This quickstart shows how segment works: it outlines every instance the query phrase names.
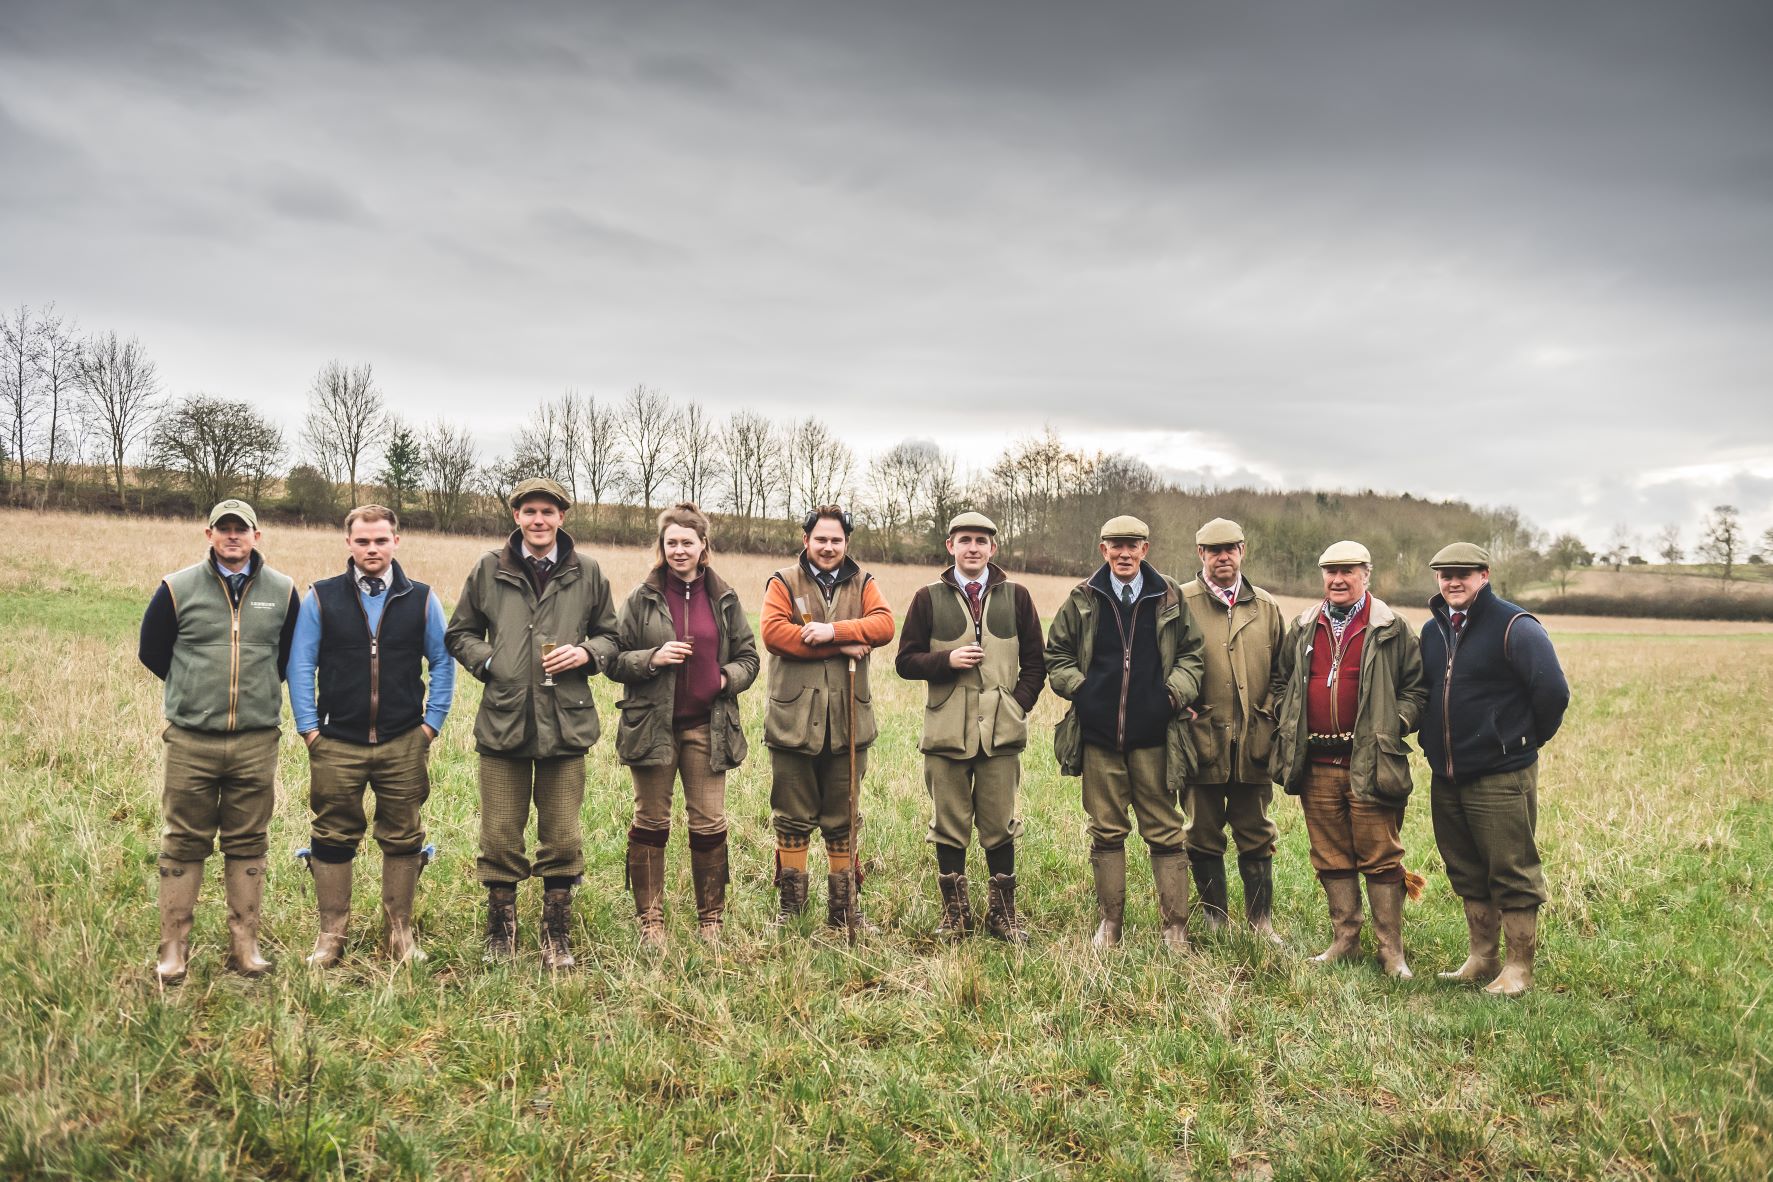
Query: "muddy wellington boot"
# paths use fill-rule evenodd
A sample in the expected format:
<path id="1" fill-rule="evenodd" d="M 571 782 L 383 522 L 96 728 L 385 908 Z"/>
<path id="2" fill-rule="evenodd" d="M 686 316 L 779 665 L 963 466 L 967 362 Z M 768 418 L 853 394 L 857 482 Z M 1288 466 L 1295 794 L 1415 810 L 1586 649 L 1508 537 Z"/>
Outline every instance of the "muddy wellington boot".
<path id="1" fill-rule="evenodd" d="M 1364 922 L 1359 879 L 1351 875 L 1319 879 L 1327 899 L 1333 935 L 1331 944 L 1321 953 L 1311 958 L 1315 963 L 1332 963 L 1357 958 L 1361 952 L 1361 931 Z"/>
<path id="2" fill-rule="evenodd" d="M 984 928 L 988 937 L 1020 945 L 1028 943 L 1028 934 L 1022 922 L 1015 901 L 1018 878 L 1010 874 L 995 874 L 988 881 L 988 907 L 984 920 Z"/>
<path id="3" fill-rule="evenodd" d="M 338 863 L 323 862 L 310 855 L 306 861 L 314 882 L 319 929 L 314 949 L 304 960 L 312 968 L 323 969 L 333 967 L 342 958 L 350 912 L 354 861 Z"/>
<path id="4" fill-rule="evenodd" d="M 638 928 L 638 942 L 643 951 L 660 952 L 668 946 L 663 911 L 663 895 L 665 846 L 630 840 L 627 849 L 626 871 L 634 902 Z"/>
<path id="5" fill-rule="evenodd" d="M 1506 960 L 1502 970 L 1495 980 L 1485 987 L 1485 992 L 1493 995 L 1513 997 L 1523 994 L 1532 987 L 1534 963 L 1537 946 L 1537 907 L 1505 910 L 1500 912 L 1502 929 L 1505 937 Z"/>
<path id="6" fill-rule="evenodd" d="M 1098 949 L 1116 946 L 1122 938 L 1125 896 L 1126 866 L 1125 851 L 1122 847 L 1110 850 L 1092 849 L 1090 857 L 1098 907 L 1099 924 L 1092 938 L 1092 945 Z"/>
<path id="7" fill-rule="evenodd" d="M 487 884 L 487 902 L 488 908 L 483 961 L 492 962 L 507 960 L 515 956 L 517 935 L 516 904 L 516 888 L 514 884 Z"/>
<path id="8" fill-rule="evenodd" d="M 1503 967 L 1499 953 L 1499 940 L 1501 917 L 1499 910 L 1488 900 L 1464 899 L 1463 903 L 1465 917 L 1468 927 L 1469 953 L 1464 963 L 1455 970 L 1437 974 L 1440 979 L 1455 981 L 1487 981 L 1495 977 Z"/>
<path id="9" fill-rule="evenodd" d="M 570 970 L 575 964 L 570 945 L 571 909 L 572 892 L 570 888 L 557 888 L 544 891 L 542 916 L 541 949 L 542 967 L 549 972 Z"/>
<path id="10" fill-rule="evenodd" d="M 722 933 L 726 891 L 730 875 L 728 848 L 724 836 L 719 845 L 700 850 L 691 839 L 691 869 L 698 916 L 698 935 L 705 942 L 711 944 L 718 943 Z"/>
<path id="11" fill-rule="evenodd" d="M 224 883 L 230 939 L 229 968 L 247 977 L 261 977 L 272 968 L 271 963 L 259 954 L 258 935 L 267 860 L 262 856 L 249 858 L 226 858 L 224 862 Z"/>
<path id="12" fill-rule="evenodd" d="M 1405 887 L 1402 882 L 1376 883 L 1369 879 L 1367 883 L 1368 902 L 1372 912 L 1378 956 L 1383 971 L 1389 976 L 1403 980 L 1413 979 L 1413 974 L 1406 962 L 1401 927 Z"/>
<path id="13" fill-rule="evenodd" d="M 1195 885 L 1200 897 L 1204 922 L 1209 932 L 1220 933 L 1226 928 L 1228 921 L 1228 889 L 1226 865 L 1223 857 L 1190 854 Z"/>
<path id="14" fill-rule="evenodd" d="M 1238 864 L 1244 892 L 1246 919 L 1253 933 L 1258 937 L 1278 947 L 1284 947 L 1284 942 L 1272 925 L 1273 879 L 1272 856 L 1240 856 Z"/>
<path id="15" fill-rule="evenodd" d="M 187 975 L 190 933 L 204 869 L 203 861 L 184 862 L 161 858 L 158 863 L 158 905 L 160 917 L 160 939 L 155 970 L 157 980 L 163 985 L 174 985 L 183 981 Z"/>
<path id="16" fill-rule="evenodd" d="M 420 962 L 427 958 L 418 944 L 412 920 L 416 886 L 426 861 L 424 854 L 383 857 L 382 897 L 385 919 L 386 949 L 389 959 L 397 964 Z"/>
<path id="17" fill-rule="evenodd" d="M 1163 854 L 1153 853 L 1150 858 L 1154 883 L 1157 895 L 1163 943 L 1170 952 L 1183 952 L 1189 949 L 1190 943 L 1186 928 L 1189 905 L 1189 884 L 1190 872 L 1187 858 L 1184 853 Z"/>
<path id="18" fill-rule="evenodd" d="M 969 883 L 965 873 L 938 874 L 938 885 L 941 897 L 942 915 L 939 925 L 932 934 L 941 939 L 957 941 L 972 935 L 974 922 L 970 902 Z"/>

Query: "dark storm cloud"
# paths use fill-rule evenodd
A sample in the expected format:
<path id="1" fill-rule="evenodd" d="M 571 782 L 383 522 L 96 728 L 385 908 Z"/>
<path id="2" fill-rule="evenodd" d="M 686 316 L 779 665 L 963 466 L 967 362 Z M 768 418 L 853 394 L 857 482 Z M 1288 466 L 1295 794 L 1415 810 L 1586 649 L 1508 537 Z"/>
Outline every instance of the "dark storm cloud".
<path id="1" fill-rule="evenodd" d="M 284 387 L 346 347 L 374 358 L 397 403 L 409 373 L 416 414 L 502 412 L 568 384 L 615 391 L 642 379 L 715 408 L 822 414 L 866 449 L 911 432 L 998 441 L 1041 429 L 1113 439 L 1190 478 L 1386 488 L 1517 504 L 1540 525 L 1604 532 L 1616 517 L 1666 515 L 1728 494 L 1773 521 L 1763 478 L 1773 470 L 1767 319 L 1773 305 L 1773 8 L 1759 3 L 1293 3 L 473 4 L 74 3 L 15 4 L 0 55 L 0 150 L 19 179 L 0 190 L 0 247 L 17 297 L 126 312 L 153 291 L 155 315 L 207 341 L 202 356 L 161 359 L 209 388 L 260 386 L 273 363 Z M 94 252 L 134 263 L 129 276 L 68 263 Z M 193 264 L 191 231 L 226 246 Z M 257 324 L 280 333 L 272 362 Z"/>

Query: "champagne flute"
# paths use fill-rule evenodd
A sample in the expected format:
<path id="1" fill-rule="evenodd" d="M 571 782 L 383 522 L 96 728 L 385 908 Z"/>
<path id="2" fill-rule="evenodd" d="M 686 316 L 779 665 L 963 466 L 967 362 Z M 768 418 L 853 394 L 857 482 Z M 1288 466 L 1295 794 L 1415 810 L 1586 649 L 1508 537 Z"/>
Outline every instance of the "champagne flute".
<path id="1" fill-rule="evenodd" d="M 544 663 L 547 658 L 558 646 L 552 637 L 547 634 L 539 634 L 540 650 Z M 551 673 L 545 670 L 543 679 L 540 685 L 553 688 L 556 684 Z"/>
<path id="2" fill-rule="evenodd" d="M 794 601 L 800 618 L 803 625 L 813 622 L 813 618 L 806 596 L 797 596 Z"/>

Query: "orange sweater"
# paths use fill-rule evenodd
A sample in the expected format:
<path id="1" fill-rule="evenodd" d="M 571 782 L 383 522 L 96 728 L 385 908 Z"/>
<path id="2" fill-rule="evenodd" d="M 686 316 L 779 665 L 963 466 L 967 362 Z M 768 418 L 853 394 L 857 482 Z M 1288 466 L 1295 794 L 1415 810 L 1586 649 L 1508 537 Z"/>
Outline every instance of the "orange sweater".
<path id="1" fill-rule="evenodd" d="M 822 660 L 835 655 L 836 646 L 847 643 L 863 643 L 877 648 L 891 641 L 895 633 L 895 622 L 891 611 L 874 580 L 866 581 L 862 593 L 863 615 L 859 618 L 834 622 L 835 640 L 829 645 L 806 645 L 799 639 L 803 626 L 794 610 L 789 591 L 780 579 L 771 578 L 766 585 L 766 593 L 760 615 L 760 628 L 765 646 L 772 653 L 796 659 Z"/>

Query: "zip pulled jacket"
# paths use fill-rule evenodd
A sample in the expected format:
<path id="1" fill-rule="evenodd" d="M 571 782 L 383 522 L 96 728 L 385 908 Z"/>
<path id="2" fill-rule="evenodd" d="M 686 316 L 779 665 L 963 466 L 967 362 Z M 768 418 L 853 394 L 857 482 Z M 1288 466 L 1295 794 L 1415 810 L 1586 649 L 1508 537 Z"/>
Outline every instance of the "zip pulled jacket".
<path id="1" fill-rule="evenodd" d="M 1428 690 L 1428 708 L 1419 737 L 1433 774 L 1457 783 L 1525 767 L 1537 761 L 1538 750 L 1558 732 L 1571 694 L 1549 637 L 1538 620 L 1517 605 L 1498 597 L 1487 583 L 1475 597 L 1459 634 L 1455 638 L 1445 598 L 1437 594 L 1429 603 L 1433 618 L 1422 627 L 1421 645 Z"/>

